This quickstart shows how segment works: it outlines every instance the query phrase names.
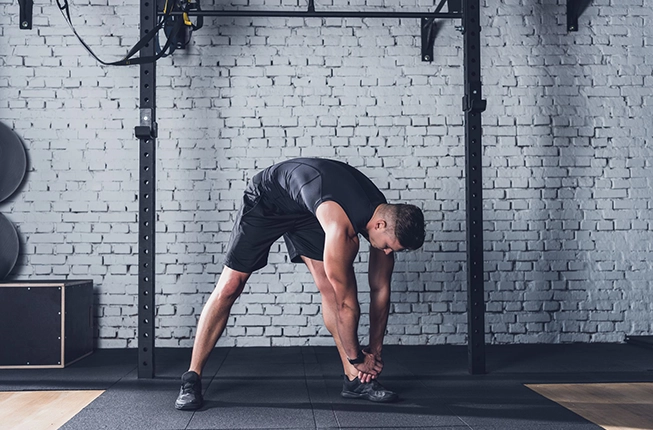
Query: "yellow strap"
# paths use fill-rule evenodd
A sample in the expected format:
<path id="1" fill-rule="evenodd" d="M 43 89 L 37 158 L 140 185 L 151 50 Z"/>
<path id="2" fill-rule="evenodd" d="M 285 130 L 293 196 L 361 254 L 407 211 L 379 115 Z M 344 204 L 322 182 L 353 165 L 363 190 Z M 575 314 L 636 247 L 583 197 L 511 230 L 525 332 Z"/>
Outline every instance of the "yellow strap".
<path id="1" fill-rule="evenodd" d="M 192 22 L 191 22 L 187 13 L 185 11 L 182 16 L 183 16 L 184 22 L 184 24 L 188 26 L 192 26 Z"/>
<path id="2" fill-rule="evenodd" d="M 184 24 L 188 26 L 192 26 L 193 24 L 190 19 L 187 13 L 185 12 L 181 15 L 183 16 Z M 163 11 L 164 15 L 166 13 L 168 4 L 168 0 L 166 0 Z"/>

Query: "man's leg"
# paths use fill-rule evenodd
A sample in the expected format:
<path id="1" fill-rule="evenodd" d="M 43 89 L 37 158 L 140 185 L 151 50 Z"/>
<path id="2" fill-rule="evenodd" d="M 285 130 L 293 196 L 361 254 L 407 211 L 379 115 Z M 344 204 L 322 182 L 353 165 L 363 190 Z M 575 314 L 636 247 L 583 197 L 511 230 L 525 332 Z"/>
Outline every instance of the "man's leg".
<path id="1" fill-rule="evenodd" d="M 315 260 L 302 256 L 302 259 L 306 264 L 313 277 L 317 287 L 321 294 L 323 319 L 326 327 L 333 337 L 342 362 L 344 373 L 350 381 L 354 379 L 358 376 L 358 370 L 348 362 L 346 354 L 341 344 L 337 329 L 337 316 L 336 309 L 337 309 L 334 289 L 327 277 L 324 269 L 324 265 L 322 261 Z"/>
<path id="2" fill-rule="evenodd" d="M 231 308 L 235 301 L 241 294 L 248 279 L 251 274 L 235 271 L 225 266 L 216 286 L 209 299 L 202 310 L 198 324 L 197 331 L 194 343 L 189 371 L 193 371 L 200 375 L 209 356 L 223 332 L 227 322 Z"/>
<path id="3" fill-rule="evenodd" d="M 176 408 L 182 410 L 194 410 L 200 408 L 203 402 L 202 392 L 201 375 L 203 368 L 225 327 L 233 304 L 242 292 L 250 273 L 237 272 L 225 266 L 216 286 L 209 299 L 202 310 L 198 324 L 189 370 L 182 375 L 182 385 L 177 399 L 175 403 Z"/>

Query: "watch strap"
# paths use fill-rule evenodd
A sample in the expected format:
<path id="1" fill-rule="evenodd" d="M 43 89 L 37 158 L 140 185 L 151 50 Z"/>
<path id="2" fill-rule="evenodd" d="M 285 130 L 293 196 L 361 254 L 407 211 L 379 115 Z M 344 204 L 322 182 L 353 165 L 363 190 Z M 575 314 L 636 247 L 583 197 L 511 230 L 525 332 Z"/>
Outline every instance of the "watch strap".
<path id="1" fill-rule="evenodd" d="M 347 358 L 350 364 L 354 365 L 357 364 L 363 363 L 365 360 L 365 356 L 362 350 L 359 350 L 358 353 L 357 357 L 355 359 Z"/>

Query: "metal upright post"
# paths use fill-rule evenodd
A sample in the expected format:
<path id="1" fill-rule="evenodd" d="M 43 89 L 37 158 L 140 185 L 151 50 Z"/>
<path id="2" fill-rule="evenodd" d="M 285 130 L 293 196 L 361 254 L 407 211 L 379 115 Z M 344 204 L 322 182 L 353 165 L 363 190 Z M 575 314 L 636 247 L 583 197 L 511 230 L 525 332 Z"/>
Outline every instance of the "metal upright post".
<path id="1" fill-rule="evenodd" d="M 26 30 L 27 29 L 32 29 L 33 11 L 33 0 L 18 0 L 19 6 L 20 7 L 19 12 L 19 17 L 20 29 Z"/>
<path id="2" fill-rule="evenodd" d="M 140 64 L 140 125 L 136 127 L 135 134 L 140 141 L 139 184 L 139 214 L 138 221 L 139 225 L 138 312 L 138 378 L 154 378 L 155 314 L 155 200 L 155 153 L 157 129 L 155 112 L 156 76 L 155 78 L 156 62 Z M 140 34 L 142 38 L 155 28 L 157 19 L 157 0 L 141 0 Z M 155 45 L 153 39 L 140 50 L 140 57 L 150 57 L 155 55 Z"/>
<path id="3" fill-rule="evenodd" d="M 567 31 L 578 31 L 579 23 L 579 18 L 592 2 L 592 0 L 567 0 L 566 6 L 567 20 Z"/>
<path id="4" fill-rule="evenodd" d="M 481 87 L 480 46 L 480 0 L 463 0 L 463 13 L 462 26 L 464 34 L 464 92 L 463 105 L 465 122 L 466 210 L 467 283 L 468 345 L 468 369 L 471 374 L 485 373 L 485 326 L 483 232 L 482 164 L 482 146 L 481 113 L 485 110 L 486 101 L 482 99 Z"/>

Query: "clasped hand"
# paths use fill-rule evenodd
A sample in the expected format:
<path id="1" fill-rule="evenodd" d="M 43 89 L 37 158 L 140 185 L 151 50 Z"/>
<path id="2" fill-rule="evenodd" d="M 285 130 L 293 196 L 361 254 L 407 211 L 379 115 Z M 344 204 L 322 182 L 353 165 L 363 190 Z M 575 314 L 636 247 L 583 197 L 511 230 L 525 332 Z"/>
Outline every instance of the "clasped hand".
<path id="1" fill-rule="evenodd" d="M 383 368 L 383 362 L 379 353 L 378 355 L 372 353 L 368 350 L 362 350 L 366 360 L 362 363 L 353 366 L 358 370 L 358 374 L 359 380 L 363 383 L 368 383 L 377 378 L 381 372 Z"/>

